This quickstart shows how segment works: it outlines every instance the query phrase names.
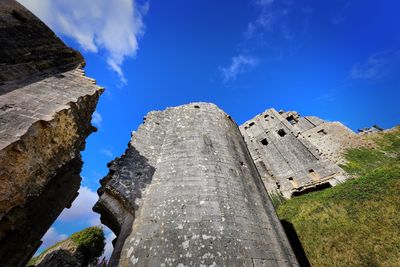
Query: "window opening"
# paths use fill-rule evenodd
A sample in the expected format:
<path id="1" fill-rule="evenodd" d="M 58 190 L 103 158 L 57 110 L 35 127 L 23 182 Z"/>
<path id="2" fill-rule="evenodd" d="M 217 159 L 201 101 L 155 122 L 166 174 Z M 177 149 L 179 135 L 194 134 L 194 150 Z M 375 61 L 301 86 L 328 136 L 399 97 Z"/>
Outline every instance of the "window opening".
<path id="1" fill-rule="evenodd" d="M 297 188 L 298 186 L 297 182 L 292 178 L 294 177 L 289 177 L 288 179 L 291 183 L 293 187 Z"/>
<path id="2" fill-rule="evenodd" d="M 266 138 L 265 138 L 261 140 L 261 143 L 265 146 L 269 144 Z"/>
<path id="3" fill-rule="evenodd" d="M 286 118 L 288 122 L 292 125 L 294 125 L 298 122 L 294 117 L 292 114 L 291 116 L 289 116 Z"/>
<path id="4" fill-rule="evenodd" d="M 278 135 L 282 137 L 283 137 L 287 134 L 286 133 L 283 129 L 281 129 L 277 131 Z"/>
<path id="5" fill-rule="evenodd" d="M 309 175 L 312 180 L 315 181 L 319 181 L 321 179 L 319 174 L 315 171 L 312 169 L 309 170 Z"/>

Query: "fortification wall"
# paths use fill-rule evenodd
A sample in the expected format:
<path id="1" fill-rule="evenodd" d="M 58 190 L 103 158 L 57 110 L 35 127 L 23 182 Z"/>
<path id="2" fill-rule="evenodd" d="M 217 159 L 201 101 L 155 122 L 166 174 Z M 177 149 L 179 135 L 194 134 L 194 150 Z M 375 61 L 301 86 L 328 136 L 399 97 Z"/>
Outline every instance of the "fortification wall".
<path id="1" fill-rule="evenodd" d="M 40 244 L 40 240 L 63 209 L 71 203 L 77 195 L 81 178 L 79 174 L 82 166 L 80 151 L 84 149 L 86 137 L 95 130 L 90 121 L 100 95 L 103 89 L 95 85 L 95 80 L 85 77 L 81 68 L 84 63 L 81 55 L 63 44 L 48 27 L 16 1 L 10 0 L 2 0 L 0 7 L 0 215 L 0 256 L 2 266 L 22 266 L 28 261 Z"/>
<path id="2" fill-rule="evenodd" d="M 213 104 L 199 103 L 191 104 L 168 109 L 162 112 L 152 112 L 147 115 L 145 121 L 133 135 L 128 148 L 124 155 L 110 164 L 110 174 L 102 181 L 103 187 L 99 190 L 100 199 L 95 209 L 101 212 L 103 222 L 113 222 L 113 227 L 124 233 L 118 236 L 117 244 L 110 262 L 111 266 L 170 266 L 298 266 L 297 262 L 265 189 L 237 126 L 231 118 Z M 135 220 L 127 222 L 121 219 L 121 209 Z M 120 222 L 130 224 L 124 227 Z M 129 233 L 122 229 L 130 229 Z"/>
<path id="3" fill-rule="evenodd" d="M 356 134 L 348 128 L 339 122 L 325 122 L 317 126 L 301 133 L 303 137 L 310 141 L 312 144 L 318 148 L 320 155 L 330 160 L 336 164 L 344 164 L 346 161 L 344 157 L 344 154 L 347 149 L 355 147 L 360 147 L 366 144 L 365 140 L 361 136 Z"/>
<path id="4" fill-rule="evenodd" d="M 243 124 L 240 128 L 242 134 L 249 148 L 250 154 L 255 162 L 267 189 L 271 196 L 282 194 L 286 198 L 314 190 L 318 190 L 328 186 L 332 186 L 347 179 L 342 169 L 332 162 L 321 156 L 320 149 L 301 134 L 302 131 L 312 131 L 309 129 L 315 129 L 315 125 L 321 125 L 323 121 L 315 117 L 310 117 L 302 118 L 295 112 L 278 112 L 273 109 L 269 109 Z"/>

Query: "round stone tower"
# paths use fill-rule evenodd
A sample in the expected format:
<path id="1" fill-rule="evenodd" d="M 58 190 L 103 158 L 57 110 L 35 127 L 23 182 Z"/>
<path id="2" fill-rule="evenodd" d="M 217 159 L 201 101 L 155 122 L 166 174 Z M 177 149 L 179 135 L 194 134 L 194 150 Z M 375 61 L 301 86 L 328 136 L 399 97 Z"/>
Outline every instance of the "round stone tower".
<path id="1" fill-rule="evenodd" d="M 295 257 L 236 123 L 225 113 L 213 104 L 203 103 L 193 103 L 168 109 L 161 112 L 151 112 L 145 117 L 144 124 L 135 132 L 124 155 L 110 163 L 110 172 L 102 181 L 102 187 L 99 191 L 100 199 L 94 209 L 102 214 L 102 221 L 113 229 L 117 236 L 114 252 L 110 262 L 112 266 L 299 266 Z"/>

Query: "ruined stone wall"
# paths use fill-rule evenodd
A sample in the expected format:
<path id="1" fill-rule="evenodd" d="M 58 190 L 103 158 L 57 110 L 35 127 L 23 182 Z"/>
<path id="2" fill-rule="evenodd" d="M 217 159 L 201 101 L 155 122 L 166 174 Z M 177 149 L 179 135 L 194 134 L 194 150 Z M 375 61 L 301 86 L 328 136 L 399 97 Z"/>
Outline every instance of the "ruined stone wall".
<path id="1" fill-rule="evenodd" d="M 307 130 L 301 133 L 302 136 L 308 140 L 314 145 L 318 148 L 320 155 L 328 159 L 337 164 L 344 164 L 346 161 L 344 157 L 344 154 L 347 149 L 357 147 L 368 145 L 368 141 L 360 135 L 356 134 L 348 128 L 339 122 L 323 122 L 315 127 Z"/>
<path id="2" fill-rule="evenodd" d="M 83 63 L 83 58 L 80 53 L 68 47 L 41 21 L 21 5 L 13 0 L 0 0 L 0 7 L 0 85 L 32 80 L 33 76 L 45 76 L 49 74 L 72 69 Z"/>
<path id="3" fill-rule="evenodd" d="M 271 196 L 282 194 L 285 198 L 334 185 L 346 179 L 343 170 L 327 159 L 321 156 L 319 148 L 302 135 L 301 132 L 309 131 L 317 125 L 324 122 L 316 117 L 301 118 L 296 112 L 278 112 L 273 109 L 269 109 L 243 124 L 240 128 L 255 163 L 266 187 Z"/>
<path id="4" fill-rule="evenodd" d="M 287 112 L 282 111 L 280 115 L 284 118 L 291 124 L 296 135 L 300 138 L 304 138 L 317 148 L 317 151 L 321 158 L 324 158 L 329 160 L 336 164 L 344 164 L 346 161 L 344 155 L 347 149 L 359 147 L 370 147 L 374 146 L 373 142 L 366 136 L 361 133 L 357 134 L 340 122 L 332 122 L 326 121 L 314 116 L 307 116 L 303 117 L 296 112 L 291 111 Z M 380 131 L 381 127 L 376 131 Z"/>
<path id="5" fill-rule="evenodd" d="M 115 230 L 118 236 L 110 263 L 111 266 L 199 266 L 298 266 L 297 262 L 265 189 L 238 128 L 231 118 L 213 104 L 195 103 L 148 114 L 143 125 L 134 133 L 125 153 L 110 164 L 110 173 L 102 180 L 102 187 L 99 191 L 100 199 L 94 209 L 102 214 L 101 220 Z"/>
<path id="6" fill-rule="evenodd" d="M 84 64 L 82 56 L 77 52 L 67 47 L 36 17 L 15 1 L 9 0 L 2 0 L 0 7 L 0 257 L 4 266 L 22 266 L 30 257 L 40 244 L 40 239 L 65 207 L 70 205 L 77 193 L 81 179 L 79 175 L 82 163 L 79 151 L 84 149 L 86 137 L 95 130 L 90 121 L 100 95 L 103 89 L 95 85 L 95 80 L 85 77 L 81 68 Z"/>

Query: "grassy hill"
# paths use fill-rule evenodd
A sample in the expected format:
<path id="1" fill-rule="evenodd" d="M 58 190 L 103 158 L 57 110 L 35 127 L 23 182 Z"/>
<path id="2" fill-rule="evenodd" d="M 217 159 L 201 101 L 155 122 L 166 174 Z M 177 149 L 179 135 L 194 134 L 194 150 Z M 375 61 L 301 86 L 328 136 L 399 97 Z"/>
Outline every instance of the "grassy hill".
<path id="1" fill-rule="evenodd" d="M 278 207 L 277 212 L 287 231 L 293 226 L 302 245 L 309 262 L 313 266 L 400 266 L 400 126 L 392 131 L 378 134 L 373 136 L 373 140 L 376 144 L 375 148 L 360 148 L 347 151 L 346 158 L 348 163 L 342 167 L 355 178 L 333 188 L 296 197 L 283 203 Z"/>
<path id="2" fill-rule="evenodd" d="M 73 234 L 67 239 L 59 242 L 48 248 L 39 255 L 31 259 L 27 266 L 41 265 L 46 266 L 48 261 L 52 263 L 52 266 L 59 266 L 52 258 L 56 257 L 55 255 L 51 256 L 52 253 L 58 252 L 62 252 L 61 256 L 64 265 L 67 261 L 72 266 L 86 266 L 87 264 L 92 262 L 102 254 L 105 246 L 105 238 L 103 230 L 101 227 L 90 227 Z"/>

